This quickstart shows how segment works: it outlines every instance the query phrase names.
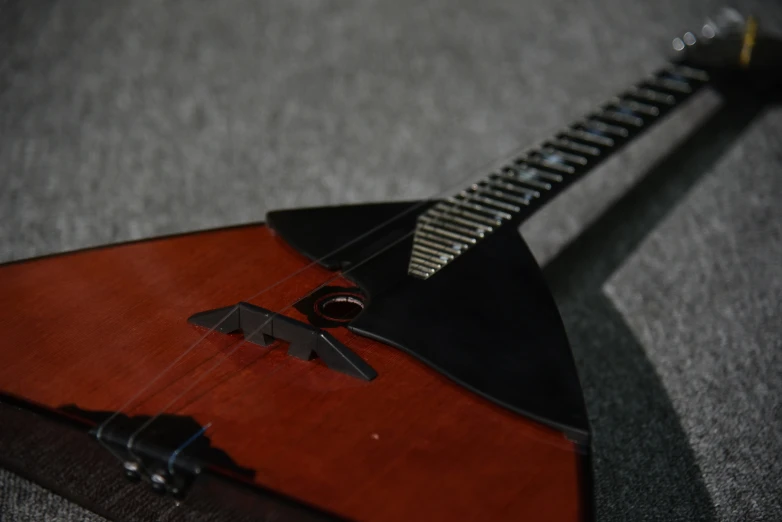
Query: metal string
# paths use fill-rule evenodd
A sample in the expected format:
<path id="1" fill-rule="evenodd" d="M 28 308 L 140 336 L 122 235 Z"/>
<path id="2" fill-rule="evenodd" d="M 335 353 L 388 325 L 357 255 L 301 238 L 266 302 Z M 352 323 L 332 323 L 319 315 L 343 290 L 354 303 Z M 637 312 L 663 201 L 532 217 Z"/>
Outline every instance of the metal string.
<path id="1" fill-rule="evenodd" d="M 243 344 L 246 342 L 246 339 L 250 337 L 259 331 L 266 324 L 272 319 L 270 318 L 262 325 L 258 328 L 249 336 L 245 336 L 245 340 L 237 344 L 223 359 L 216 364 L 205 374 L 200 377 L 202 378 L 209 373 L 225 360 L 231 354 L 235 351 Z M 400 241 L 410 236 L 412 232 L 407 234 L 402 238 L 394 242 L 378 252 L 377 252 L 367 259 L 359 263 L 362 264 L 367 261 L 371 259 L 375 256 L 380 254 L 388 248 L 392 247 Z M 193 388 L 198 381 L 201 379 L 199 378 L 197 382 L 183 392 L 172 400 L 165 408 L 173 404 Z M 451 213 L 451 207 L 447 206 L 442 212 L 444 218 L 450 215 L 456 214 L 456 212 Z M 132 445 L 133 438 L 137 436 L 146 426 L 143 426 L 133 434 L 129 440 L 128 445 Z M 183 446 L 188 444 L 197 438 L 201 434 L 205 431 L 205 429 L 200 431 L 185 443 Z M 276 313 L 273 317 L 286 310 L 295 304 L 294 303 Z M 256 363 L 259 360 L 257 359 L 246 365 L 241 370 L 252 365 Z M 326 284 L 332 280 L 330 280 L 322 285 L 321 285 L 312 292 L 316 291 L 321 288 Z M 440 222 L 444 221 L 444 219 L 436 219 L 435 222 Z M 221 382 L 216 384 L 217 387 L 228 379 L 226 379 Z M 273 374 L 276 370 L 275 368 L 269 375 Z M 148 424 L 150 424 L 155 419 L 151 419 Z M 176 452 L 181 451 L 181 448 Z M 236 373 L 232 374 L 236 376 Z M 241 371 L 240 369 L 236 372 Z M 307 295 L 311 295 L 312 291 L 311 293 Z M 534 149 L 534 147 L 531 148 Z M 192 401 L 189 402 L 192 403 Z"/>
<path id="2" fill-rule="evenodd" d="M 410 237 L 414 233 L 414 229 L 389 244 L 383 247 L 358 263 L 354 264 L 346 270 L 336 274 L 319 285 L 305 296 L 299 298 L 275 312 L 265 321 L 250 333 L 245 333 L 245 338 L 238 342 L 204 373 L 199 376 L 187 387 L 164 406 L 162 410 L 146 421 L 134 432 L 129 436 L 126 447 L 133 456 L 132 449 L 133 445 L 137 436 L 157 419 L 171 406 L 188 393 L 202 380 L 219 366 L 232 355 L 251 338 L 258 333 L 277 316 L 291 308 L 300 301 L 332 282 L 342 277 L 346 274 L 368 262 L 398 244 Z"/>
<path id="3" fill-rule="evenodd" d="M 170 474 L 175 474 L 174 465 L 179 455 L 184 449 L 195 441 L 210 428 L 213 422 L 208 422 L 204 427 L 199 430 L 190 437 L 177 448 L 172 453 L 168 460 L 168 470 Z M 237 369 L 232 375 L 224 379 L 203 391 L 201 394 L 191 399 L 180 407 L 179 410 L 196 401 L 206 393 L 209 389 L 213 389 L 223 384 L 239 373 L 254 365 L 267 356 L 274 348 L 270 348 L 265 354 Z M 278 365 L 269 372 L 264 375 L 265 380 L 269 378 L 283 367 Z M 338 319 L 344 319 L 350 313 L 345 313 Z"/>
<path id="4" fill-rule="evenodd" d="M 469 180 L 482 174 L 488 169 L 507 160 L 500 160 L 494 159 L 483 164 L 478 169 L 471 169 L 471 174 L 460 179 L 434 195 L 413 205 L 340 246 L 303 267 L 275 282 L 243 300 L 250 301 L 275 288 L 283 283 L 312 268 L 320 265 L 327 259 L 364 239 L 368 238 L 398 220 L 411 213 L 415 212 L 430 203 L 448 194 L 462 185 Z M 127 408 L 190 353 L 211 334 L 216 330 L 233 314 L 239 305 L 235 305 L 214 325 L 189 346 L 167 366 L 143 386 L 118 409 L 100 425 L 95 436 L 100 440 L 107 425 Z M 511 152 L 503 155 L 502 158 L 509 158 L 517 155 L 527 147 L 517 147 Z M 319 289 L 315 289 L 300 299 L 306 298 Z M 414 229 L 400 240 L 404 239 L 413 233 Z"/>
<path id="5" fill-rule="evenodd" d="M 250 301 L 269 291 L 283 283 L 320 264 L 327 259 L 337 253 L 368 237 L 393 222 L 427 204 L 429 200 L 424 200 L 346 243 L 329 253 L 321 257 L 250 296 L 241 301 Z M 123 405 L 101 424 L 96 434 L 99 439 L 106 425 L 110 422 L 156 382 L 175 366 L 186 356 L 190 353 L 205 339 L 225 322 L 238 308 L 238 304 L 232 307 L 215 325 L 211 327 L 165 368 L 128 400 Z M 312 293 L 305 295 L 302 299 L 310 295 Z"/>
<path id="6" fill-rule="evenodd" d="M 331 252 L 312 262 L 258 292 L 244 301 L 249 301 L 274 288 L 320 263 L 329 257 L 384 228 L 393 222 L 408 214 L 417 210 L 436 197 L 421 201 L 346 243 Z M 212 327 L 134 395 L 125 404 L 102 423 L 98 429 L 97 436 L 99 440 L 106 426 L 110 422 L 147 390 L 164 375 L 180 362 L 183 358 L 193 350 L 209 335 L 228 319 L 236 310 L 238 306 L 234 306 Z M 404 239 L 414 232 L 411 232 L 372 255 L 352 268 L 360 265 Z M 255 334 L 275 316 L 293 306 L 295 302 L 278 311 L 251 335 Z M 456 215 L 456 210 L 451 211 L 449 206 L 443 216 Z M 226 358 L 224 357 L 206 373 L 208 374 Z M 129 439 L 129 446 L 132 446 L 132 440 L 138 431 Z M 309 296 L 323 285 L 317 288 L 302 298 Z M 233 353 L 244 341 L 228 353 Z M 464 180 L 460 180 L 454 186 L 461 185 Z M 450 187 L 440 193 L 442 194 L 450 191 Z M 204 374 L 195 381 L 199 381 L 207 374 Z M 441 218 L 435 221 L 441 222 L 445 220 Z M 328 281 L 329 282 L 340 276 L 336 276 Z M 190 390 L 192 386 L 186 389 L 184 393 Z M 464 179 L 469 179 L 470 175 Z M 144 428 L 146 424 L 139 430 Z"/>

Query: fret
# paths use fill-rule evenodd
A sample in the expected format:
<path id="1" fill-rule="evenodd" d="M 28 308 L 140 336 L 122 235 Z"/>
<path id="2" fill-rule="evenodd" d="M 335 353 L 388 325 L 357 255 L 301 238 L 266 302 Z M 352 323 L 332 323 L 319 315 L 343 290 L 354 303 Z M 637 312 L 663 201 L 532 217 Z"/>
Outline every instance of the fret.
<path id="1" fill-rule="evenodd" d="M 619 95 L 612 97 L 596 111 L 560 131 L 537 147 L 532 148 L 457 194 L 435 204 L 418 217 L 408 271 L 411 276 L 426 280 L 508 222 L 514 226 L 657 121 L 707 82 L 710 78 L 705 71 L 682 65 L 673 65 L 643 80 Z"/>
<path id="2" fill-rule="evenodd" d="M 442 235 L 440 236 L 451 238 L 461 243 L 458 243 L 466 247 L 471 244 L 476 244 L 476 239 L 452 232 L 448 230 L 443 230 L 442 228 L 433 226 L 429 224 L 424 223 L 419 225 L 421 229 L 436 235 Z"/>
<path id="3" fill-rule="evenodd" d="M 688 83 L 670 78 L 662 77 L 655 77 L 647 80 L 644 83 L 653 87 L 660 88 L 671 91 L 688 94 L 692 92 L 692 89 Z"/>
<path id="4" fill-rule="evenodd" d="M 553 139 L 545 143 L 561 149 L 566 148 L 566 149 L 596 157 L 600 156 L 600 151 L 598 148 L 586 145 L 566 139 Z"/>
<path id="5" fill-rule="evenodd" d="M 516 165 L 522 169 L 521 171 L 509 167 L 502 170 L 499 174 L 516 183 L 521 183 L 538 188 L 546 190 L 551 189 L 551 184 L 540 181 L 537 178 L 549 179 L 541 173 L 542 172 Z M 540 193 L 535 191 L 534 197 L 539 197 Z M 562 177 L 559 175 L 551 175 L 558 177 L 561 182 Z"/>
<path id="6" fill-rule="evenodd" d="M 696 81 L 704 82 L 708 82 L 710 78 L 707 72 L 702 70 L 682 65 L 676 65 L 666 70 L 671 74 Z"/>
<path id="7" fill-rule="evenodd" d="M 496 177 L 489 177 L 486 183 L 501 189 L 518 193 L 529 197 L 527 199 L 540 196 L 539 192 L 528 188 L 519 186 L 515 184 L 503 181 Z M 549 189 L 550 185 L 548 185 Z"/>
<path id="8" fill-rule="evenodd" d="M 629 136 L 629 132 L 626 128 L 615 125 L 609 124 L 595 119 L 591 119 L 584 122 L 584 125 L 595 129 L 604 134 L 612 134 L 620 137 L 625 138 Z M 599 118 L 599 112 L 597 116 Z"/>
<path id="9" fill-rule="evenodd" d="M 446 239 L 429 233 L 424 229 L 416 230 L 416 238 L 421 237 L 429 241 L 440 244 L 444 248 L 452 252 L 456 255 L 461 254 L 463 250 L 467 249 L 467 245 L 461 243 L 455 242 L 451 239 Z"/>
<path id="10" fill-rule="evenodd" d="M 565 178 L 560 174 L 546 172 L 523 164 L 523 160 L 516 160 L 515 165 L 516 178 L 525 183 L 532 184 L 541 188 L 550 188 L 550 184 L 542 183 L 537 179 L 539 178 L 554 182 L 561 182 Z"/>
<path id="11" fill-rule="evenodd" d="M 474 193 L 468 192 L 464 192 L 460 194 L 460 195 L 471 200 L 480 202 L 486 205 L 492 206 L 513 212 L 517 212 L 522 209 L 520 207 L 492 199 L 487 197 L 478 195 Z M 512 215 L 506 213 L 507 219 L 511 219 Z"/>
<path id="12" fill-rule="evenodd" d="M 445 218 L 439 217 L 433 217 L 432 213 L 427 213 L 427 215 L 421 217 L 420 222 L 428 224 L 434 227 L 441 228 L 460 234 L 467 235 L 463 237 L 470 236 L 475 239 L 479 239 L 484 237 L 484 233 L 482 231 L 473 229 L 456 224 Z"/>
<path id="13" fill-rule="evenodd" d="M 477 223 L 471 221 L 460 217 L 456 215 L 451 215 L 447 213 L 439 212 L 433 210 L 427 214 L 435 217 L 469 227 L 471 227 L 483 233 L 489 232 L 493 231 L 492 227 L 487 226 Z"/>
<path id="14" fill-rule="evenodd" d="M 429 240 L 426 234 L 422 234 L 420 238 L 417 238 L 416 244 L 419 246 L 428 247 L 444 254 L 441 255 L 448 255 L 452 258 L 460 254 L 460 251 L 438 243 L 434 241 Z"/>
<path id="15" fill-rule="evenodd" d="M 500 211 L 462 199 L 462 200 L 455 198 L 448 198 L 446 201 L 456 204 L 460 204 L 477 211 L 482 212 L 493 215 L 497 218 L 506 219 L 511 219 L 513 215 Z"/>
<path id="16" fill-rule="evenodd" d="M 541 148 L 541 152 L 551 157 L 556 157 L 561 159 L 569 163 L 572 163 L 581 166 L 583 166 L 587 164 L 589 160 L 583 156 L 573 154 L 569 152 L 560 150 L 556 148 L 549 146 L 545 146 Z"/>
<path id="17" fill-rule="evenodd" d="M 445 265 L 442 263 L 438 263 L 429 259 L 418 253 L 414 252 L 412 256 L 412 262 L 420 266 L 421 264 L 425 267 L 431 268 L 436 270 L 441 268 Z"/>
<path id="18" fill-rule="evenodd" d="M 426 269 L 426 271 L 420 267 L 412 263 L 408 269 L 408 273 L 418 278 L 423 280 L 427 279 L 436 272 L 434 269 Z"/>
<path id="19" fill-rule="evenodd" d="M 524 205 L 529 205 L 529 198 L 521 198 L 515 195 L 508 194 L 500 190 L 493 189 L 485 186 L 486 185 L 478 185 L 474 186 L 474 190 L 478 191 L 485 194 L 508 201 Z"/>
<path id="20" fill-rule="evenodd" d="M 433 209 L 444 211 L 450 214 L 455 214 L 486 225 L 487 225 L 491 228 L 502 225 L 502 221 L 496 219 L 492 219 L 455 207 L 450 207 L 443 203 L 438 203 Z"/>
<path id="21" fill-rule="evenodd" d="M 677 102 L 673 95 L 660 92 L 648 88 L 638 87 L 633 87 L 627 92 L 626 96 L 638 97 L 645 100 L 672 106 Z"/>
<path id="22" fill-rule="evenodd" d="M 541 157 L 533 155 L 529 155 L 519 159 L 526 164 L 534 165 L 540 169 L 550 169 L 569 174 L 574 174 L 575 168 L 569 165 L 565 165 L 541 158 Z M 532 154 L 536 154 L 534 151 Z"/>
<path id="23" fill-rule="evenodd" d="M 643 126 L 643 120 L 639 117 L 615 111 L 609 110 L 605 110 L 595 115 L 597 117 L 603 118 L 607 118 L 616 122 L 624 123 L 639 127 Z"/>
<path id="24" fill-rule="evenodd" d="M 456 256 L 443 252 L 434 248 L 429 247 L 424 244 L 418 244 L 414 245 L 414 250 L 426 253 L 432 255 L 445 262 L 450 261 Z"/>
<path id="25" fill-rule="evenodd" d="M 660 113 L 659 109 L 655 106 L 627 99 L 615 98 L 607 105 L 610 107 L 616 107 L 621 112 L 626 112 L 648 116 L 657 117 Z"/>
<path id="26" fill-rule="evenodd" d="M 562 132 L 565 135 L 572 138 L 577 139 L 606 147 L 614 147 L 614 139 L 609 138 L 578 129 L 573 129 L 569 128 Z"/>

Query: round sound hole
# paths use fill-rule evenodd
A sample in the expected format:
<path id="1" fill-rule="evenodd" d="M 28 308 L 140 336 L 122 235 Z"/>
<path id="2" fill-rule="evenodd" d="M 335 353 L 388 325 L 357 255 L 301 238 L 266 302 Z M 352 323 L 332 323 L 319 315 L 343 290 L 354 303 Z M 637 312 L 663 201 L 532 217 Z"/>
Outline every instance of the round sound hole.
<path id="1" fill-rule="evenodd" d="M 360 296 L 353 294 L 333 294 L 326 296 L 317 302 L 317 310 L 319 315 L 330 321 L 341 323 L 347 323 L 351 321 L 360 314 L 364 307 L 364 303 Z"/>

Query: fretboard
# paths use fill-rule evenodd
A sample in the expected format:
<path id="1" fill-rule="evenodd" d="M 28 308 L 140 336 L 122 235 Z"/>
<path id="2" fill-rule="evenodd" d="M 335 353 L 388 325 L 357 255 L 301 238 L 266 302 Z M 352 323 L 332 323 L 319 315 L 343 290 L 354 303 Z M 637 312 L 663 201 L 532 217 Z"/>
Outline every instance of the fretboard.
<path id="1" fill-rule="evenodd" d="M 578 180 L 657 122 L 709 82 L 707 71 L 682 65 L 672 64 L 638 83 L 535 147 L 530 149 L 459 193 L 436 203 L 418 217 L 408 272 L 414 278 L 428 279 L 501 227 L 511 226 L 515 227 L 574 182 Z"/>

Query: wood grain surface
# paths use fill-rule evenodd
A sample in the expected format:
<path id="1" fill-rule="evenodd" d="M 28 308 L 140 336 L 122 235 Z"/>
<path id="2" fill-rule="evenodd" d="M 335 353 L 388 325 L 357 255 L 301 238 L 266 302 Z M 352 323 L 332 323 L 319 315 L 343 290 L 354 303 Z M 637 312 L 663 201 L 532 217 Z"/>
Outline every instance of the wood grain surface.
<path id="1" fill-rule="evenodd" d="M 211 334 L 185 321 L 193 313 L 246 300 L 272 310 L 284 309 L 320 285 L 353 286 L 347 279 L 309 263 L 261 224 L 146 241 L 10 264 L 0 267 L 0 390 L 54 408 L 71 403 L 85 410 L 120 410 L 129 415 L 167 413 L 191 416 L 202 425 L 211 424 L 206 435 L 239 465 L 256 471 L 254 482 L 355 520 L 580 520 L 585 513 L 577 449 L 562 434 L 518 416 L 470 393 L 400 351 L 336 327 L 328 331 L 367 361 L 380 375 L 369 383 L 329 370 L 319 360 L 303 361 L 287 356 L 285 343 L 278 341 L 266 348 L 244 342 L 236 335 Z M 304 320 L 292 307 L 283 313 Z"/>

